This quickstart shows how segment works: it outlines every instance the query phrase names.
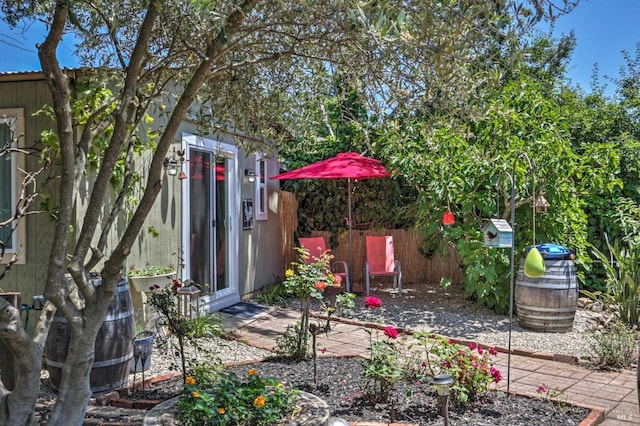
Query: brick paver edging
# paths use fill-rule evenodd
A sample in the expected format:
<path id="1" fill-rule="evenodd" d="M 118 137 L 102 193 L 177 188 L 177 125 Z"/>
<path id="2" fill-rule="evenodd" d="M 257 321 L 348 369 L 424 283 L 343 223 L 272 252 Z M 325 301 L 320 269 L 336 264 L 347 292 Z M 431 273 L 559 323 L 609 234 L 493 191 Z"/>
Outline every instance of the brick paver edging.
<path id="1" fill-rule="evenodd" d="M 524 356 L 534 358 L 555 361 L 575 365 L 579 365 L 579 359 L 575 356 L 563 354 L 556 354 L 541 352 L 534 352 L 529 350 L 517 349 L 511 348 L 511 354 Z M 453 343 L 464 345 L 468 345 L 470 343 L 474 343 L 478 346 L 488 349 L 492 347 L 496 349 L 499 353 L 509 353 L 509 349 L 501 346 L 491 346 L 480 342 L 476 342 L 469 340 L 448 337 L 437 333 L 431 333 L 430 336 L 435 337 L 446 337 Z M 367 322 L 345 318 L 337 317 L 332 317 L 331 321 L 367 328 L 382 330 L 386 326 L 378 323 Z M 397 328 L 399 333 L 410 336 L 414 334 L 417 330 L 401 328 Z M 312 317 L 325 320 L 328 318 L 326 314 L 309 313 Z"/>

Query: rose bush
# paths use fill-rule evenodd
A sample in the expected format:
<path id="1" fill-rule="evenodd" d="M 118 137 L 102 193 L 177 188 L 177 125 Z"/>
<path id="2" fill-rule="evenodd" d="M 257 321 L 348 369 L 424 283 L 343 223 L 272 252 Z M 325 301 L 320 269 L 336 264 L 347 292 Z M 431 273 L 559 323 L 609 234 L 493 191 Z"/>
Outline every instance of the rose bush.
<path id="1" fill-rule="evenodd" d="M 465 404 L 476 399 L 488 390 L 489 386 L 492 382 L 497 383 L 502 379 L 502 374 L 494 365 L 494 359 L 497 354 L 496 348 L 484 349 L 474 343 L 470 343 L 466 346 L 455 344 L 450 339 L 423 332 L 413 333 L 418 344 L 428 348 L 427 353 L 428 366 L 432 375 L 443 373 L 450 375 L 454 380 L 450 393 L 451 400 L 455 403 Z"/>
<path id="2" fill-rule="evenodd" d="M 395 341 L 399 336 L 399 332 L 395 327 L 388 325 L 383 328 L 383 334 L 388 338 L 381 341 L 378 336 L 378 331 L 375 332 L 376 336 L 374 341 L 373 336 L 374 332 L 367 328 L 363 329 L 369 334 L 370 340 L 370 357 L 362 361 L 364 381 L 362 396 L 365 401 L 370 404 L 387 403 L 396 383 L 406 378 L 405 377 L 404 359 L 402 355 L 403 344 Z M 365 307 L 372 309 L 376 309 L 382 306 L 381 300 L 372 296 L 365 298 Z"/>
<path id="3" fill-rule="evenodd" d="M 221 317 L 219 313 L 202 315 L 198 313 L 193 317 L 183 315 L 179 308 L 178 290 L 184 285 L 177 279 L 173 279 L 172 285 L 162 288 L 158 286 L 152 286 L 148 303 L 153 309 L 158 329 L 166 328 L 173 339 L 161 339 L 159 346 L 175 346 L 173 351 L 166 351 L 179 355 L 180 367 L 183 377 L 187 377 L 188 363 L 186 356 L 186 347 L 191 346 L 201 355 L 205 356 L 212 363 L 217 362 L 215 355 L 200 345 L 199 338 L 208 337 L 221 334 L 223 330 Z M 164 332 L 160 335 L 168 334 Z"/>
<path id="4" fill-rule="evenodd" d="M 312 298 L 317 299 L 322 303 L 323 297 L 323 292 L 327 287 L 340 286 L 341 277 L 332 275 L 330 264 L 333 257 L 328 249 L 319 258 L 311 257 L 308 250 L 301 248 L 295 248 L 299 253 L 299 258 L 297 262 L 292 262 L 293 267 L 285 272 L 284 286 L 288 294 L 297 298 L 301 301 L 301 321 L 294 326 L 289 326 L 278 340 L 275 350 L 278 354 L 296 359 L 302 359 L 307 358 L 310 352 L 309 345 L 310 326 L 309 322 L 310 314 L 310 303 Z M 315 344 L 312 349 L 315 359 Z M 326 329 L 330 328 L 327 321 Z"/>

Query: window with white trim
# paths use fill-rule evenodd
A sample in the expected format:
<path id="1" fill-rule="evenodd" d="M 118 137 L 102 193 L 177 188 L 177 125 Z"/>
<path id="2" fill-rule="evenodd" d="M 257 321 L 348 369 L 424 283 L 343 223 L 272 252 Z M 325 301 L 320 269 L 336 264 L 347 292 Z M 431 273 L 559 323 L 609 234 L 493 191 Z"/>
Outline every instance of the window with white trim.
<path id="1" fill-rule="evenodd" d="M 10 149 L 18 147 L 18 139 L 24 135 L 24 109 L 14 108 L 16 109 L 0 109 L 0 223 L 5 222 L 13 216 L 20 184 L 18 177 L 18 170 L 22 167 L 24 159 L 17 153 Z M 24 223 L 27 219 L 23 218 L 21 224 L 14 230 L 15 224 L 11 222 L 0 227 L 0 241 L 6 244 L 5 253 L 2 259 L 2 263 L 8 262 L 13 258 L 12 254 L 18 253 L 18 263 L 24 263 L 25 255 L 25 240 Z"/>
<path id="2" fill-rule="evenodd" d="M 256 173 L 256 192 L 255 196 L 256 202 L 254 208 L 255 216 L 255 220 L 268 220 L 268 192 L 267 183 L 268 175 L 267 160 L 258 155 L 256 158 L 256 163 L 255 167 Z"/>

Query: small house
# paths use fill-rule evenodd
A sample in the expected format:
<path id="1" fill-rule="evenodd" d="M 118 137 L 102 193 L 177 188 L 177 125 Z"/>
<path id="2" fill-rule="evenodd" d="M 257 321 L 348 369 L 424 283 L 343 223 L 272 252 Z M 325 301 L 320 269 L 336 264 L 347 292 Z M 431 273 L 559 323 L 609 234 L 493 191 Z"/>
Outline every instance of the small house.
<path id="1" fill-rule="evenodd" d="M 197 284 L 202 289 L 200 305 L 208 311 L 215 311 L 238 302 L 243 297 L 273 282 L 281 273 L 280 243 L 278 201 L 279 182 L 268 179 L 279 172 L 277 158 L 244 152 L 238 145 L 237 136 L 220 131 L 213 134 L 201 134 L 197 125 L 187 117 L 183 122 L 172 147 L 166 155 L 162 189 L 123 269 L 142 268 L 151 265 L 169 265 L 175 267 L 179 279 Z M 40 140 L 42 132 L 52 128 L 53 122 L 44 114 L 34 114 L 46 105 L 52 105 L 51 95 L 41 72 L 0 73 L 0 136 L 6 144 L 11 131 L 20 136 L 20 146 L 32 146 Z M 48 214 L 31 214 L 21 221 L 9 244 L 4 263 L 17 254 L 18 260 L 0 286 L 6 292 L 21 292 L 23 302 L 28 304 L 43 292 L 54 227 Z M 11 217 L 11 207 L 15 206 L 23 169 L 35 170 L 38 160 L 15 152 L 0 162 L 0 220 Z M 87 172 L 86 182 L 81 188 L 76 208 L 79 218 L 87 207 L 92 174 Z M 135 162 L 143 178 L 150 157 L 143 154 Z M 160 132 L 165 123 L 158 116 L 151 125 Z M 114 237 L 123 230 L 124 219 L 114 225 Z M 67 70 L 73 82 L 82 77 L 73 70 Z M 55 191 L 51 191 L 53 206 L 56 202 Z M 75 229 L 80 229 L 81 223 L 74 223 Z"/>

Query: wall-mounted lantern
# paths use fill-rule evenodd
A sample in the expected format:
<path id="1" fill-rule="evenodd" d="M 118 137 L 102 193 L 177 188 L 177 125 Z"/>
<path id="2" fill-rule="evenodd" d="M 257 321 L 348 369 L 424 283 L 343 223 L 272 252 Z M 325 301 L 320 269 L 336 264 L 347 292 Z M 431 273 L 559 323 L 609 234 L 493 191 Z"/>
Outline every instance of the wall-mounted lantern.
<path id="1" fill-rule="evenodd" d="M 250 168 L 244 170 L 244 174 L 247 181 L 247 182 L 252 184 L 256 182 L 256 174 L 254 170 Z"/>
<path id="2" fill-rule="evenodd" d="M 166 169 L 168 177 L 169 176 L 175 177 L 178 174 L 179 164 L 177 160 L 166 157 L 164 160 L 164 166 Z"/>

